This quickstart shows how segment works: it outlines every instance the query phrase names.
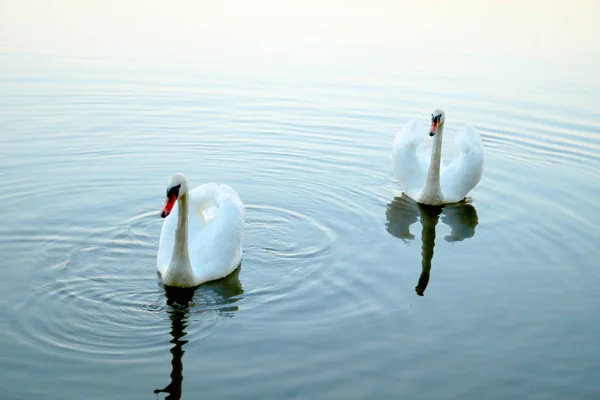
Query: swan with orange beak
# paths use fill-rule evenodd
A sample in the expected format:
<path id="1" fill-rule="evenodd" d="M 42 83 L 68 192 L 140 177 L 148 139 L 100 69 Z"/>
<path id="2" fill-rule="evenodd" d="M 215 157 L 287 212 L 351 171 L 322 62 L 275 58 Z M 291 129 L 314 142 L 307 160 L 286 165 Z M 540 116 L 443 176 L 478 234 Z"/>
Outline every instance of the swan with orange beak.
<path id="1" fill-rule="evenodd" d="M 157 260 L 157 268 L 165 285 L 176 287 L 195 287 L 205 282 L 225 277 L 235 270 L 241 263 L 243 234 L 245 218 L 245 207 L 236 191 L 228 185 L 220 183 L 208 183 L 189 190 L 187 178 L 182 174 L 174 174 L 168 181 L 165 202 L 159 214 L 164 220 L 161 232 Z"/>
<path id="2" fill-rule="evenodd" d="M 394 172 L 401 184 L 404 193 L 418 203 L 437 206 L 461 201 L 478 183 L 482 177 L 484 159 L 482 142 L 478 133 L 471 126 L 465 126 L 456 133 L 454 137 L 455 144 L 460 153 L 450 164 L 444 165 L 442 158 L 442 152 L 443 134 L 446 116 L 443 110 L 435 109 L 431 115 L 431 123 L 427 132 L 432 139 L 431 147 L 425 146 L 424 128 L 422 122 L 412 120 L 404 124 L 394 140 L 392 148 L 392 164 Z"/>

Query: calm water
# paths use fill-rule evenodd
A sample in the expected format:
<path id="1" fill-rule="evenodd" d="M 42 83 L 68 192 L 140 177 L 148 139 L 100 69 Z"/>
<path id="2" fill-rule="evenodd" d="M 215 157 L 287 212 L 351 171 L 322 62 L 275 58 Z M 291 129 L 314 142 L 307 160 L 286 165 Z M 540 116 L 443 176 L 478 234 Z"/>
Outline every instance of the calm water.
<path id="1" fill-rule="evenodd" d="M 448 18 L 427 20 L 434 7 L 416 9 L 393 4 L 344 7 L 335 2 L 282 5 L 268 3 L 256 8 L 187 9 L 179 4 L 167 9 L 133 2 L 105 10 L 100 2 L 63 4 L 63 8 L 39 2 L 3 3 L 4 17 L 0 17 L 0 246 L 2 279 L 0 283 L 0 397 L 10 399 L 147 399 L 151 398 L 314 399 L 416 398 L 425 399 L 532 399 L 600 397 L 599 259 L 600 97 L 599 58 L 592 39 L 600 9 L 596 2 L 558 5 L 540 10 L 536 2 L 475 10 L 469 2 L 438 10 Z M 243 265 L 227 279 L 201 286 L 194 292 L 166 292 L 156 275 L 155 263 L 166 180 L 174 172 L 186 172 L 192 186 L 212 181 L 225 181 L 238 190 L 247 207 Z M 452 155 L 452 133 L 465 122 L 479 130 L 486 150 L 484 178 L 464 203 L 441 208 L 421 207 L 403 197 L 390 165 L 391 141 L 406 119 L 426 118 L 435 106 L 447 111 L 445 152 Z"/>

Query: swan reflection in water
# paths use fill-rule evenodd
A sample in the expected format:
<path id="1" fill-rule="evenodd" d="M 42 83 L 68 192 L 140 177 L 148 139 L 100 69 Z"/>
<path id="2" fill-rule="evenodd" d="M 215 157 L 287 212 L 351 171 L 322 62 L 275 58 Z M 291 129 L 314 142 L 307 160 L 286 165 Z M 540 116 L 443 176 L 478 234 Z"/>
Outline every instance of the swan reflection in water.
<path id="1" fill-rule="evenodd" d="M 170 351 L 172 356 L 171 382 L 165 388 L 153 390 L 155 394 L 162 393 L 167 393 L 166 400 L 179 400 L 182 394 L 183 368 L 182 356 L 185 352 L 183 347 L 188 341 L 183 338 L 188 334 L 185 330 L 188 325 L 190 315 L 209 313 L 213 316 L 215 312 L 221 317 L 232 317 L 239 307 L 234 304 L 242 298 L 243 290 L 239 277 L 240 266 L 229 275 L 222 279 L 204 284 L 196 288 L 178 288 L 164 287 L 167 300 L 169 318 L 171 322 L 171 332 L 173 346 Z"/>
<path id="2" fill-rule="evenodd" d="M 422 227 L 421 237 L 422 245 L 422 270 L 415 290 L 418 295 L 423 296 L 429 281 L 431 266 L 434 250 L 436 234 L 435 230 L 440 216 L 443 223 L 451 228 L 451 233 L 443 238 L 448 242 L 458 242 L 473 237 L 478 220 L 476 209 L 468 200 L 443 206 L 431 206 L 418 204 L 407 196 L 403 195 L 394 199 L 388 206 L 386 212 L 387 221 L 386 226 L 388 232 L 407 243 L 416 237 L 410 233 L 410 226 L 420 219 Z"/>

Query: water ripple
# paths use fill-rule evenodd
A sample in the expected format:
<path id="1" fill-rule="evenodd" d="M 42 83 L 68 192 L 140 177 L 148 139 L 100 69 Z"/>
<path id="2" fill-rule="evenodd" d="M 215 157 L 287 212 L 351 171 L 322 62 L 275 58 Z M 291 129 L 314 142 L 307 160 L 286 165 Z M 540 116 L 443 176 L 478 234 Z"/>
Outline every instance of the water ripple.
<path id="1" fill-rule="evenodd" d="M 148 227 L 156 228 L 155 212 L 146 212 L 126 220 L 118 226 L 101 230 L 102 234 L 95 237 L 88 232 L 83 245 L 74 237 L 50 237 L 53 260 L 61 252 L 63 260 L 40 271 L 47 283 L 23 295 L 22 299 L 11 307 L 11 334 L 18 340 L 39 350 L 67 357 L 90 357 L 108 359 L 135 357 L 142 360 L 157 357 L 164 352 L 167 331 L 165 327 L 169 311 L 177 301 L 177 293 L 166 293 L 154 272 L 155 246 L 148 239 Z M 209 335 L 223 316 L 229 316 L 238 309 L 234 303 L 240 300 L 243 291 L 236 272 L 225 279 L 206 285 L 193 292 L 186 302 L 191 320 L 199 321 L 187 329 L 191 339 L 196 340 Z M 56 252 L 56 239 L 63 243 L 62 251 Z M 39 243 L 40 236 L 32 238 Z M 43 251 L 42 260 L 48 257 Z"/>

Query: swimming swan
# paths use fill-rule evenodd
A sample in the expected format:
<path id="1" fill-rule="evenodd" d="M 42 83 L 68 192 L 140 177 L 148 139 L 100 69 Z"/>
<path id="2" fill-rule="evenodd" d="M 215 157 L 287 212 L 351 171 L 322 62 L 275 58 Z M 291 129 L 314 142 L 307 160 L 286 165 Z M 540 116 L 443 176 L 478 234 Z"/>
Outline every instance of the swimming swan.
<path id="1" fill-rule="evenodd" d="M 227 276 L 240 264 L 242 256 L 242 244 L 245 215 L 245 208 L 236 191 L 226 184 L 208 183 L 188 191 L 188 179 L 180 173 L 172 175 L 168 182 L 166 200 L 161 212 L 161 217 L 165 219 L 161 230 L 157 260 L 157 268 L 165 285 L 176 287 L 192 287 Z M 179 207 L 173 207 L 177 203 Z"/>
<path id="2" fill-rule="evenodd" d="M 408 121 L 401 129 L 394 140 L 392 148 L 392 162 L 394 173 L 400 181 L 405 194 L 419 203 L 429 205 L 442 205 L 461 201 L 480 181 L 483 169 L 483 148 L 479 134 L 471 126 L 466 126 L 456 134 L 454 141 L 460 152 L 460 156 L 448 165 L 444 167 L 441 155 L 445 113 L 439 109 L 435 109 L 432 114 L 429 136 L 433 137 L 432 147 L 424 146 L 425 131 L 421 129 L 422 125 L 415 120 Z"/>

